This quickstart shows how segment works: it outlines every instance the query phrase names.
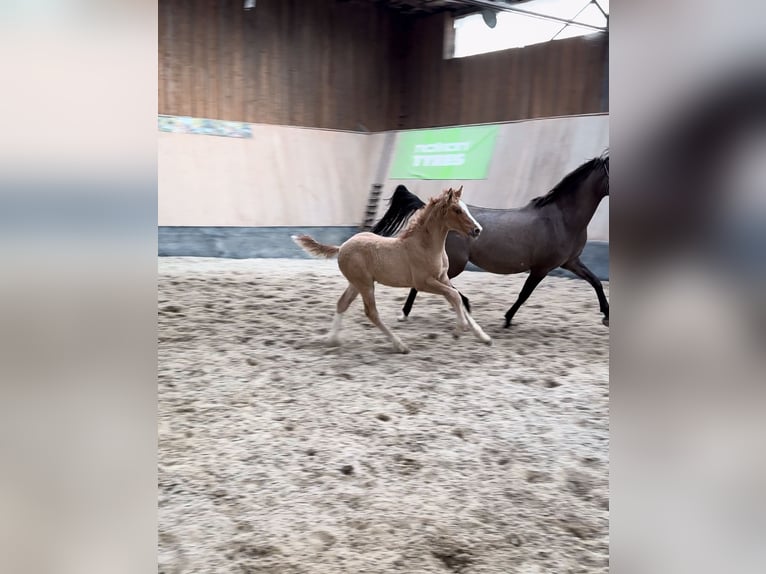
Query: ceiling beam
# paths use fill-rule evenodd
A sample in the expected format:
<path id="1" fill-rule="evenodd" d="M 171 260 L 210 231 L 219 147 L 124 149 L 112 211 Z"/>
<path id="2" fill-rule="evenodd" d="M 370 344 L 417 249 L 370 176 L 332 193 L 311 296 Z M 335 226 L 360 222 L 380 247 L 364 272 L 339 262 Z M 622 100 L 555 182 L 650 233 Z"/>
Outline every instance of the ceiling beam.
<path id="1" fill-rule="evenodd" d="M 593 4 L 595 4 L 607 20 L 607 23 L 609 20 L 609 14 L 606 13 L 598 0 L 591 0 Z"/>
<path id="2" fill-rule="evenodd" d="M 462 3 L 478 7 L 521 14 L 532 17 L 587 29 L 597 32 L 606 32 L 609 28 L 591 25 L 549 15 L 539 13 L 523 9 L 510 6 L 505 3 L 497 2 L 490 0 L 463 0 Z"/>

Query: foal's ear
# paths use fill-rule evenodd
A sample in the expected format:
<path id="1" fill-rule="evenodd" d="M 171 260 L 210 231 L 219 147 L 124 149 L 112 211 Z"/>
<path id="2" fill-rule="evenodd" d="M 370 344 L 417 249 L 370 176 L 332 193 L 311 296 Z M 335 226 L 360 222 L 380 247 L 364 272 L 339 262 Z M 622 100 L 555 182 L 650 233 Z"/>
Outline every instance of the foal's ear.
<path id="1" fill-rule="evenodd" d="M 450 202 L 453 200 L 454 190 L 451 188 L 449 188 L 446 192 L 446 196 L 445 196 L 447 201 Z"/>
<path id="2" fill-rule="evenodd" d="M 460 199 L 462 194 L 463 186 L 461 185 L 455 192 L 455 196 L 459 199 Z"/>

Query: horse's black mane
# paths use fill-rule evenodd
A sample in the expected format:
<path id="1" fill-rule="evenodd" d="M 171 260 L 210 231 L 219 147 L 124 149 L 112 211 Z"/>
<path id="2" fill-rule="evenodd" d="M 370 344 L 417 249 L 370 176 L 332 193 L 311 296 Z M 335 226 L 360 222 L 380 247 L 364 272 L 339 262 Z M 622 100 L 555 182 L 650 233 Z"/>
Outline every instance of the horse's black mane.
<path id="1" fill-rule="evenodd" d="M 546 205 L 575 189 L 596 169 L 604 169 L 608 176 L 608 153 L 605 154 L 587 161 L 573 171 L 568 174 L 553 188 L 547 194 L 531 199 L 529 204 L 535 207 L 541 207 Z"/>
<path id="2" fill-rule="evenodd" d="M 398 185 L 393 195 L 389 200 L 390 207 L 385 215 L 370 231 L 383 236 L 394 236 L 404 225 L 415 211 L 425 206 L 425 203 L 412 193 L 403 185 Z"/>

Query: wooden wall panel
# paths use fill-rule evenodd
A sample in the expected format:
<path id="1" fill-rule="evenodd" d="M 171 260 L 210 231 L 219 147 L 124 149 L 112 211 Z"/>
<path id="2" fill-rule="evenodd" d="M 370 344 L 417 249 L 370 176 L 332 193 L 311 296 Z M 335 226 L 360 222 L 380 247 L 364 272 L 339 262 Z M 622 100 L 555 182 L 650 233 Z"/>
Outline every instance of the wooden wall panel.
<path id="1" fill-rule="evenodd" d="M 159 0 L 159 113 L 263 123 L 355 130 L 361 125 L 372 131 L 394 128 L 399 109 L 399 79 L 404 73 L 395 70 L 397 43 L 393 38 L 402 30 L 397 24 L 403 17 L 383 6 L 371 3 L 347 3 L 334 0 L 258 0 L 255 10 L 244 11 L 242 0 Z"/>
<path id="2" fill-rule="evenodd" d="M 255 10 L 244 11 L 242 0 L 159 0 L 159 112 L 165 114 L 347 130 L 365 129 L 372 131 L 507 121 L 543 117 L 605 112 L 609 102 L 604 93 L 608 40 L 606 36 L 575 38 L 458 59 L 443 59 L 445 27 L 450 25 L 450 15 L 403 16 L 379 4 L 330 0 L 258 0 Z"/>
<path id="3" fill-rule="evenodd" d="M 260 124 L 257 138 L 245 139 L 159 132 L 158 137 L 158 223 L 162 226 L 262 226 L 356 225 L 363 219 L 369 186 L 378 162 L 369 160 L 373 155 L 368 144 L 375 137 L 365 134 Z"/>
<path id="4" fill-rule="evenodd" d="M 412 128 L 508 121 L 533 118 L 606 112 L 608 100 L 602 97 L 603 77 L 608 50 L 608 36 L 600 35 L 574 38 L 457 59 L 443 59 L 441 50 L 444 40 L 444 29 L 450 16 L 446 13 L 417 17 L 412 24 L 412 31 L 409 35 L 406 80 L 407 100 L 403 106 L 405 115 L 401 127 Z"/>

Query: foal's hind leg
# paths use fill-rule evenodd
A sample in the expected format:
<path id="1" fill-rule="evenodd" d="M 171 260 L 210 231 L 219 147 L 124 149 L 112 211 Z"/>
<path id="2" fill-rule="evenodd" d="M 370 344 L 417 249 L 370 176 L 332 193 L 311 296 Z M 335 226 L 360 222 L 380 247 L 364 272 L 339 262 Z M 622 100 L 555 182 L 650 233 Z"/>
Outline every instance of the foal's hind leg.
<path id="1" fill-rule="evenodd" d="M 605 326 L 609 326 L 609 304 L 607 300 L 601 283 L 597 277 L 577 258 L 564 264 L 561 267 L 570 271 L 579 277 L 586 280 L 595 290 L 599 302 L 600 310 L 604 316 L 602 321 Z"/>
<path id="2" fill-rule="evenodd" d="M 505 313 L 505 328 L 509 328 L 513 317 L 518 310 L 546 275 L 549 271 L 531 270 L 527 279 L 520 292 L 516 301 L 509 310 Z"/>
<path id="3" fill-rule="evenodd" d="M 391 332 L 381 320 L 377 310 L 374 295 L 374 284 L 371 284 L 367 287 L 360 287 L 360 292 L 364 302 L 365 312 L 370 321 L 380 329 L 388 338 L 392 343 L 396 351 L 402 353 L 409 353 L 409 349 L 395 334 Z"/>
<path id="4" fill-rule="evenodd" d="M 328 339 L 328 344 L 332 346 L 340 346 L 340 340 L 339 336 L 342 323 L 342 315 L 360 292 L 352 285 L 350 283 L 337 302 L 336 312 Z"/>

